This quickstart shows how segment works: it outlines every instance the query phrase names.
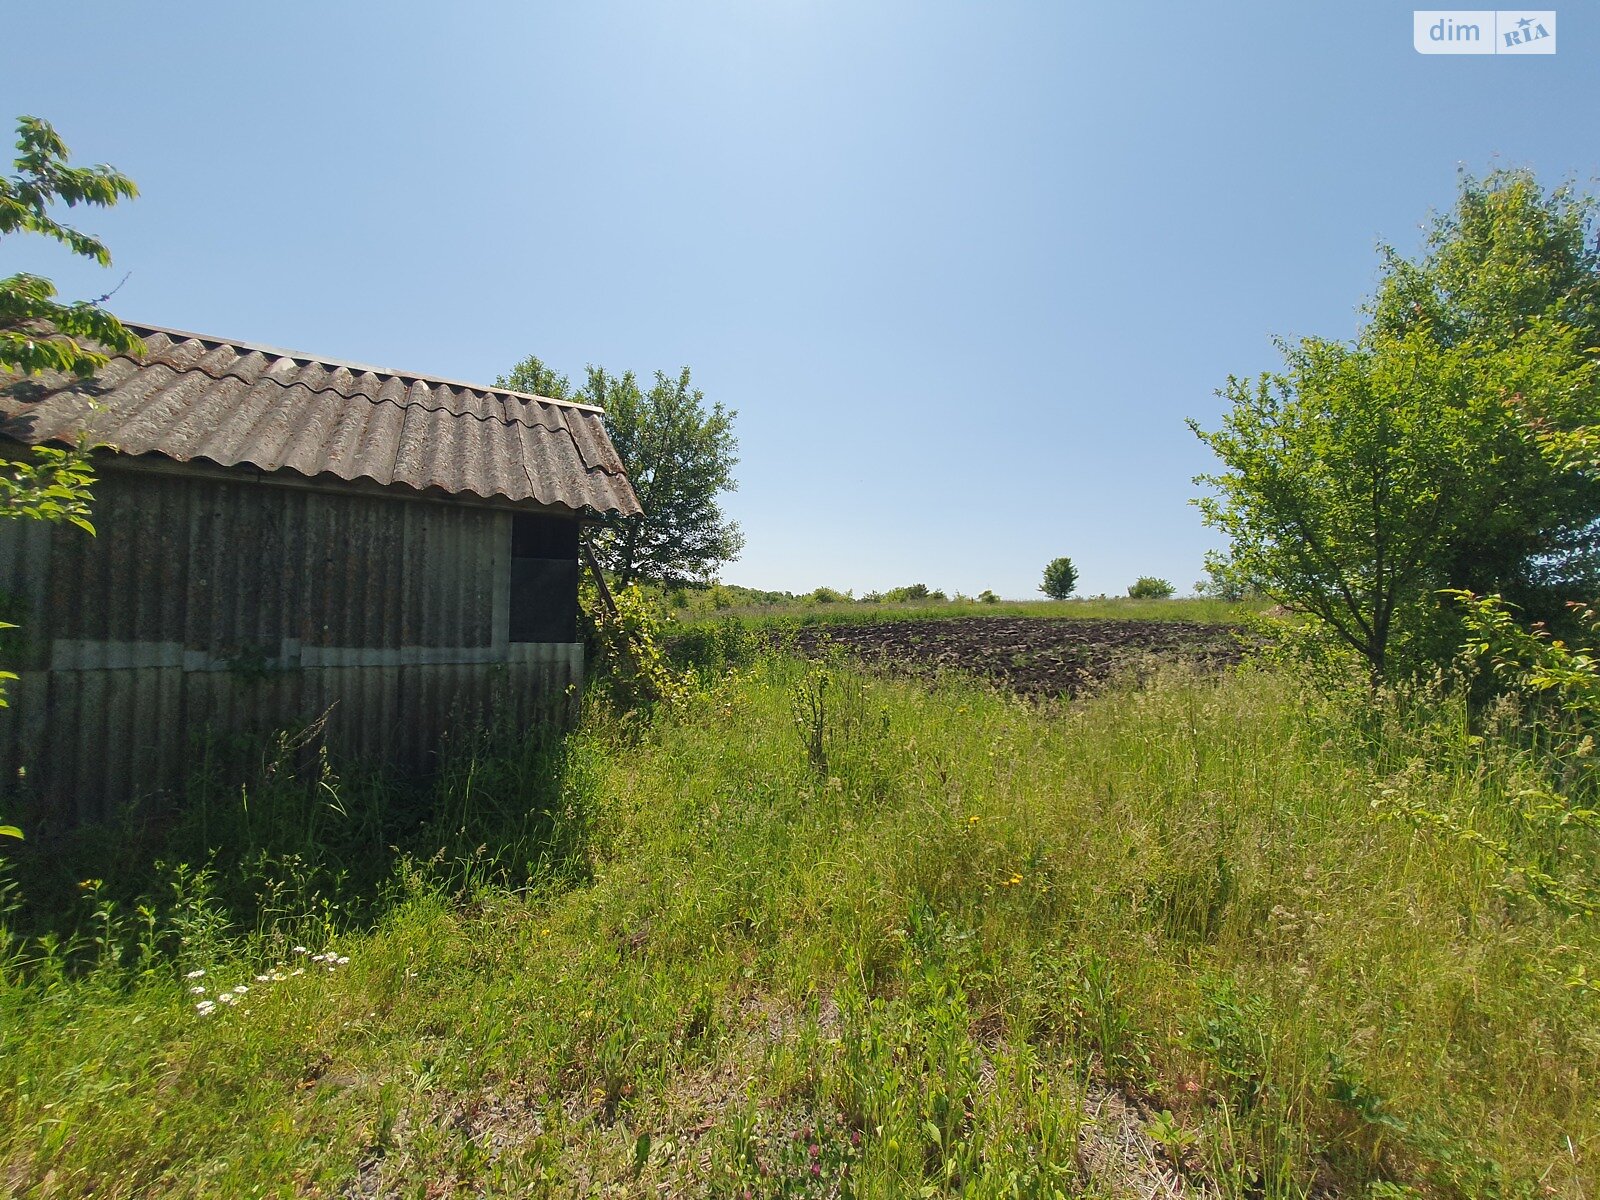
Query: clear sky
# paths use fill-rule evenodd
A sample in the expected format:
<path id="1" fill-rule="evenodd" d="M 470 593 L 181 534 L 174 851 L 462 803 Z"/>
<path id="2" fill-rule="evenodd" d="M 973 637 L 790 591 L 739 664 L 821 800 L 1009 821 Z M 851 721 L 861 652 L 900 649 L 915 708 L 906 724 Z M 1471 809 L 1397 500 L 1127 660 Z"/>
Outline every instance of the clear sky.
<path id="1" fill-rule="evenodd" d="M 1412 7 L 1389 2 L 1051 3 L 752 0 L 724 3 L 331 2 L 119 3 L 8 4 L 0 53 L 0 120 L 29 112 L 53 121 L 80 162 L 111 162 L 139 182 L 138 201 L 82 221 L 112 245 L 116 267 L 104 273 L 17 237 L 0 244 L 0 272 L 42 270 L 72 298 L 98 294 L 132 271 L 111 308 L 133 319 L 461 379 L 488 381 L 529 352 L 576 376 L 587 362 L 643 373 L 689 365 L 707 397 L 739 410 L 740 490 L 726 500 L 749 542 L 723 579 L 760 587 L 880 589 L 906 583 L 1027 597 L 1050 557 L 1071 555 L 1086 593 L 1118 592 L 1147 572 L 1189 588 L 1212 541 L 1188 501 L 1210 456 L 1183 425 L 1186 415 L 1214 424 L 1225 378 L 1273 366 L 1272 334 L 1351 335 L 1384 239 L 1414 251 L 1427 212 L 1451 204 L 1458 167 L 1522 166 L 1593 189 L 1600 162 L 1600 5 L 1560 7 L 1555 57 L 1420 56 L 1412 48 Z"/>

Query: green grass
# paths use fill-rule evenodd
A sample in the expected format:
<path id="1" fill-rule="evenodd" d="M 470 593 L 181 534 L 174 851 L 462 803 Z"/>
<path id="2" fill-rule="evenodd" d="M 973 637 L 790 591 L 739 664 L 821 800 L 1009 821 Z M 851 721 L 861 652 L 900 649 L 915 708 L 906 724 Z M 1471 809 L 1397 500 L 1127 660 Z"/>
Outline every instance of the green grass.
<path id="1" fill-rule="evenodd" d="M 828 623 L 854 624 L 888 621 L 945 619 L 973 617 L 1009 617 L 1181 621 L 1205 623 L 1237 623 L 1263 612 L 1270 601 L 1229 601 L 1205 598 L 1183 598 L 1160 600 L 1114 598 L 1055 601 L 1003 601 L 991 604 L 965 600 L 934 602 L 918 601 L 890 604 L 859 602 L 818 603 L 810 601 L 731 606 L 723 609 L 684 610 L 675 613 L 675 624 L 690 628 L 733 618 L 753 628 Z"/>
<path id="2" fill-rule="evenodd" d="M 1506 872 L 1465 841 L 1437 839 L 1373 807 L 1385 788 L 1449 794 L 1494 832 L 1524 767 L 1512 749 L 1471 739 L 1449 703 L 1345 713 L 1279 673 L 1246 669 L 1219 680 L 1179 672 L 1076 705 L 1035 707 L 954 680 L 937 688 L 766 659 L 648 725 L 593 709 L 551 768 L 538 822 L 568 865 L 512 875 L 402 861 L 364 930 L 314 923 L 228 936 L 216 901 L 155 898 L 144 926 L 131 906 L 76 973 L 59 949 L 11 945 L 0 993 L 0 1175 L 15 1192 L 60 1195 L 398 1194 L 1006 1196 L 1116 1195 L 1132 1188 L 1103 1155 L 1106 1089 L 1170 1116 L 1150 1123 L 1183 1164 L 1226 1196 L 1591 1195 L 1600 1145 L 1600 996 L 1583 971 L 1600 950 L 1594 919 L 1563 915 L 1507 888 Z M 186 987 L 251 986 L 239 1004 L 199 1017 Z M 348 965 L 312 965 L 283 935 L 329 939 Z"/>

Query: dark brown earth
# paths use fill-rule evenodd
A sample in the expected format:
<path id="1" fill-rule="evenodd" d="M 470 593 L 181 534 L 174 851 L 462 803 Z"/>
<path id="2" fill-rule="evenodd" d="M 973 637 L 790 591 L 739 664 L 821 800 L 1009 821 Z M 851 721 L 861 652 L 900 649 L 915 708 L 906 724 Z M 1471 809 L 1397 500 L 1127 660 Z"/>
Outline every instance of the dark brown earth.
<path id="1" fill-rule="evenodd" d="M 835 646 L 875 667 L 926 674 L 952 669 L 976 674 L 1021 694 L 1038 697 L 1076 694 L 1102 684 L 1121 671 L 1135 668 L 1152 660 L 1188 660 L 1217 670 L 1240 660 L 1243 652 L 1234 626 L 1167 621 L 975 617 L 802 627 L 793 634 L 795 650 L 810 657 L 821 657 Z"/>

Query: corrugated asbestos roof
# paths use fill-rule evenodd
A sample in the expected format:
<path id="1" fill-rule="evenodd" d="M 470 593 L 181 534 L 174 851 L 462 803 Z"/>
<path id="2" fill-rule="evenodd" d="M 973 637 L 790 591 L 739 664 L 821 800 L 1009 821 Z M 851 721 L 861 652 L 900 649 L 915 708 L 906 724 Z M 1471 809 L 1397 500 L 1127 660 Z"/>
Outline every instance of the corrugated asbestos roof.
<path id="1" fill-rule="evenodd" d="M 321 359 L 289 351 L 130 323 L 147 347 L 142 357 L 117 356 L 88 384 L 55 374 L 23 379 L 0 375 L 0 434 L 30 444 L 74 441 L 81 432 L 127 455 L 158 454 L 182 462 L 197 460 L 358 480 L 628 516 L 641 510 L 597 408 L 378 368 Z"/>

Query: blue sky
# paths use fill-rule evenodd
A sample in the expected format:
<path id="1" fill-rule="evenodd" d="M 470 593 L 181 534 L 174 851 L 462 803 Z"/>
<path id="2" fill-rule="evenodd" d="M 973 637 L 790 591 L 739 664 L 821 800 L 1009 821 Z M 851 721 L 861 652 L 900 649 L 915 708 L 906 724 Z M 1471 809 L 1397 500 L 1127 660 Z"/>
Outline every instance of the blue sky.
<path id="1" fill-rule="evenodd" d="M 750 0 L 743 3 L 280 3 L 268 5 L 73 3 L 8 12 L 0 118 L 31 112 L 53 121 L 80 161 L 111 161 L 141 185 L 138 201 L 81 221 L 111 243 L 116 267 L 104 273 L 13 237 L 0 246 L 0 271 L 42 270 L 74 297 L 98 294 L 132 271 L 112 308 L 127 318 L 482 382 L 530 352 L 575 375 L 589 362 L 647 373 L 689 364 L 707 397 L 739 410 L 740 490 L 726 500 L 749 542 L 723 579 L 761 587 L 879 589 L 905 583 L 1030 596 L 1048 559 L 1070 554 L 1085 592 L 1119 592 L 1142 573 L 1190 586 L 1212 541 L 1188 501 L 1210 459 L 1183 419 L 1214 423 L 1225 378 L 1273 366 L 1272 334 L 1349 336 L 1375 277 L 1379 240 L 1415 250 L 1428 211 L 1451 204 L 1458 170 L 1515 164 L 1592 189 L 1600 167 L 1599 12 L 1591 5 L 1561 7 L 1555 57 L 1422 57 L 1412 50 L 1412 8 L 1391 3 L 1061 4 Z"/>

